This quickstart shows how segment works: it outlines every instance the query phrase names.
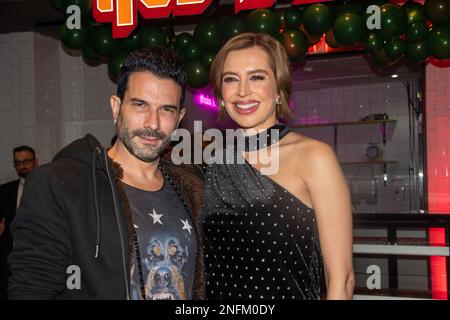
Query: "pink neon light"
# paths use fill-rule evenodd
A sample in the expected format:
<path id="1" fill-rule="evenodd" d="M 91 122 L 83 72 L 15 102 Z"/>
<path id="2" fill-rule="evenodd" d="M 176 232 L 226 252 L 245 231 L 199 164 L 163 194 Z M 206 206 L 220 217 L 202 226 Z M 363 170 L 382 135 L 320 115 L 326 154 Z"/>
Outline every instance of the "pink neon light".
<path id="1" fill-rule="evenodd" d="M 214 97 L 209 96 L 202 93 L 201 94 L 197 94 L 194 96 L 194 100 L 197 105 L 205 109 L 216 111 L 218 110 L 218 107 Z"/>

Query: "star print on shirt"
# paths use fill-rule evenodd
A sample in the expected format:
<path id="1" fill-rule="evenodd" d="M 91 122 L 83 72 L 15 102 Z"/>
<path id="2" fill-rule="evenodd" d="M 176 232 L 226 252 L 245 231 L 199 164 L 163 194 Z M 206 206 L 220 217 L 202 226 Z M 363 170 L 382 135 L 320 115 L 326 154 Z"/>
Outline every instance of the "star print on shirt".
<path id="1" fill-rule="evenodd" d="M 163 225 L 163 224 L 160 219 L 162 216 L 162 214 L 157 214 L 155 210 L 153 208 L 153 214 L 149 214 L 151 213 L 147 214 L 153 218 L 153 222 L 154 224 L 159 223 L 162 225 Z"/>
<path id="2" fill-rule="evenodd" d="M 180 219 L 183 224 L 182 230 L 186 230 L 190 233 L 188 234 L 191 234 L 192 225 L 191 227 L 187 219 L 185 220 Z"/>

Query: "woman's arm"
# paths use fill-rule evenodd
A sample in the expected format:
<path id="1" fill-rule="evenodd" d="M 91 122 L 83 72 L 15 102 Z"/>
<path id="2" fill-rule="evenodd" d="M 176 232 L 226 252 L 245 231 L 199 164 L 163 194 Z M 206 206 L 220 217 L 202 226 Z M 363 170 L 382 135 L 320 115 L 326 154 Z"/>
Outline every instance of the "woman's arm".
<path id="1" fill-rule="evenodd" d="M 353 237 L 351 203 L 350 196 L 346 181 L 333 150 L 326 144 L 316 141 L 311 141 L 307 149 L 306 161 L 307 169 L 304 176 L 317 217 L 319 236 L 326 276 L 327 294 L 327 299 L 352 299 L 354 287 L 354 280 L 352 247 Z"/>

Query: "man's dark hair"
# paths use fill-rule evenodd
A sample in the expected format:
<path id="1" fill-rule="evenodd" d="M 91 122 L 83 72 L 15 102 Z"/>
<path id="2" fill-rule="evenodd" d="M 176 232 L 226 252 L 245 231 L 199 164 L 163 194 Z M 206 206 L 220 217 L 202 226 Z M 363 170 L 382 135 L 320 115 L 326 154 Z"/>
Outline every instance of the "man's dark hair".
<path id="1" fill-rule="evenodd" d="M 22 146 L 20 146 L 13 149 L 13 157 L 15 153 L 18 152 L 28 151 L 28 152 L 32 153 L 34 159 L 35 157 L 35 150 L 32 148 L 28 146 L 24 145 Z"/>
<path id="2" fill-rule="evenodd" d="M 186 82 L 186 73 L 183 65 L 179 59 L 173 51 L 165 48 L 157 47 L 153 47 L 149 49 L 141 49 L 130 53 L 125 60 L 119 74 L 117 92 L 117 96 L 123 101 L 124 96 L 127 89 L 128 77 L 135 72 L 147 71 L 151 73 L 155 76 L 161 79 L 170 79 L 176 82 L 182 89 L 180 101 L 180 109 L 182 109 L 184 105 Z"/>

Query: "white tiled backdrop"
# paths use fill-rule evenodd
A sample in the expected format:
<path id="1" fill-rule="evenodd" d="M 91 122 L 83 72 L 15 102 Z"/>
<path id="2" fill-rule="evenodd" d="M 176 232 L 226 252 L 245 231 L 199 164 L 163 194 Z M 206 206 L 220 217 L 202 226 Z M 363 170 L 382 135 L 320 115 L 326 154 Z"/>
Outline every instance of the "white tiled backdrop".
<path id="1" fill-rule="evenodd" d="M 387 164 L 388 182 L 386 187 L 383 183 L 383 167 L 379 164 L 343 164 L 342 167 L 347 178 L 351 191 L 362 194 L 353 198 L 354 211 L 361 212 L 400 212 L 409 211 L 409 182 L 408 178 L 409 160 L 409 124 L 407 92 L 402 81 L 393 81 L 362 85 L 355 85 L 305 91 L 295 91 L 293 97 L 295 117 L 292 123 L 310 124 L 312 123 L 356 121 L 370 114 L 387 113 L 390 119 L 395 119 L 397 123 L 388 123 L 386 132 L 387 142 L 383 147 L 381 129 L 379 124 L 342 126 L 337 127 L 337 141 L 336 150 L 339 161 L 348 162 L 367 161 L 366 150 L 370 143 L 375 143 L 384 150 L 382 159 L 397 162 L 393 164 Z M 320 126 L 316 127 L 296 128 L 298 132 L 325 142 L 334 147 L 334 126 Z M 376 193 L 371 199 L 368 193 Z"/>

